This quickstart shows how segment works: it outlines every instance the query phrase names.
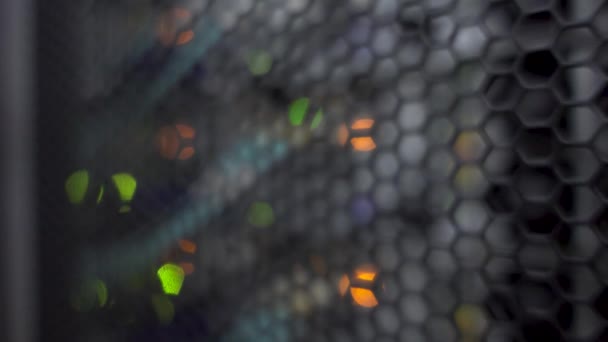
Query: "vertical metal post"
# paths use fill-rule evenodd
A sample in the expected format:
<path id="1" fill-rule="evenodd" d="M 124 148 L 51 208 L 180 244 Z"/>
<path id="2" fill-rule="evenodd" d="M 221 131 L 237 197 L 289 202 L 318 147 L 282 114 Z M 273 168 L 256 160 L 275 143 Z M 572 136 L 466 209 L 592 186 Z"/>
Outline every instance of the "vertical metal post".
<path id="1" fill-rule="evenodd" d="M 572 119 L 568 123 L 570 132 L 573 137 L 587 136 L 600 123 L 590 119 L 585 115 L 578 115 L 580 111 L 579 107 L 571 109 Z M 595 80 L 587 74 L 576 71 L 572 74 L 571 79 L 568 80 L 571 93 L 574 98 L 580 98 L 585 96 L 589 89 L 593 89 Z M 573 203 L 572 214 L 577 217 L 582 213 L 587 212 L 586 208 L 594 207 L 596 199 L 587 193 L 573 192 Z M 581 17 L 580 13 L 589 13 L 589 7 L 594 5 L 588 1 L 581 1 L 571 0 L 571 8 L 573 17 L 577 18 Z M 594 166 L 579 160 L 571 160 L 571 166 L 577 176 L 581 174 L 586 174 L 585 170 Z M 571 280 L 574 288 L 578 291 L 586 288 L 584 280 L 571 275 Z M 575 44 L 574 49 L 589 49 L 592 47 L 586 46 L 576 46 Z M 571 228 L 576 230 L 576 225 Z M 568 244 L 573 243 L 573 241 L 568 241 Z M 579 313 L 575 311 L 575 316 Z"/>
<path id="2" fill-rule="evenodd" d="M 18 1 L 0 1 L 0 166 L 0 244 L 2 279 L 0 283 L 0 303 L 2 308 L 0 318 L 0 340 L 12 342 L 26 342 L 38 340 L 36 316 L 36 289 L 35 268 L 36 254 L 34 232 L 35 218 L 33 188 L 34 131 L 32 97 L 32 54 L 34 14 L 31 0 L 20 0 Z"/>
<path id="3" fill-rule="evenodd" d="M 586 73 L 575 72 L 569 81 L 571 88 L 572 95 L 576 98 L 582 97 L 587 92 L 594 87 L 594 79 L 590 78 Z M 568 122 L 573 136 L 588 135 L 600 122 L 588 122 L 594 120 L 589 120 L 587 116 L 581 115 L 576 115 L 580 111 L 577 109 L 572 109 L 574 113 L 572 121 Z M 575 193 L 573 213 L 577 215 L 586 208 L 594 205 L 594 199 L 587 196 L 583 196 Z M 571 3 L 573 15 L 576 18 L 581 17 L 580 13 L 589 13 L 589 6 L 593 6 L 592 2 L 586 1 L 576 1 L 572 0 Z M 572 166 L 577 173 L 584 173 L 585 169 L 593 166 L 580 162 L 575 162 Z M 576 46 L 575 49 L 589 49 L 589 46 Z"/>

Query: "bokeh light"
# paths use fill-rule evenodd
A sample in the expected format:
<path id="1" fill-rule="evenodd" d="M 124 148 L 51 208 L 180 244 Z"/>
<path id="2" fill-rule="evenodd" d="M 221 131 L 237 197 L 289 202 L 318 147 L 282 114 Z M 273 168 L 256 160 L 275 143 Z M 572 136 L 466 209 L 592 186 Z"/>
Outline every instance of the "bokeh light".
<path id="1" fill-rule="evenodd" d="M 308 98 L 299 98 L 291 103 L 288 114 L 289 120 L 292 126 L 302 126 L 307 118 L 309 113 L 310 101 Z M 310 125 L 310 129 L 316 129 L 321 123 L 323 119 L 324 114 L 322 109 L 319 109 L 313 114 Z"/>
<path id="2" fill-rule="evenodd" d="M 100 189 L 97 196 L 96 203 L 99 204 L 102 202 L 105 191 L 105 187 L 102 185 L 100 188 Z"/>
<path id="3" fill-rule="evenodd" d="M 65 188 L 68 198 L 71 203 L 76 204 L 82 203 L 86 195 L 88 189 L 89 181 L 89 175 L 88 171 L 84 170 L 80 170 L 71 174 L 66 181 Z"/>
<path id="4" fill-rule="evenodd" d="M 249 223 L 254 226 L 261 228 L 265 228 L 271 226 L 274 222 L 275 219 L 273 210 L 270 204 L 265 202 L 254 202 L 250 207 L 247 215 Z"/>
<path id="5" fill-rule="evenodd" d="M 350 140 L 351 145 L 355 151 L 365 152 L 374 150 L 376 148 L 376 144 L 373 138 L 368 134 L 371 134 L 371 130 L 375 124 L 375 120 L 368 118 L 362 118 L 354 121 L 351 126 L 351 135 L 353 136 Z M 340 140 L 343 140 L 344 133 L 341 132 Z"/>
<path id="6" fill-rule="evenodd" d="M 313 130 L 318 128 L 321 124 L 323 120 L 324 116 L 323 110 L 321 109 L 319 109 L 314 115 L 313 119 L 311 123 L 310 128 Z"/>
<path id="7" fill-rule="evenodd" d="M 463 161 L 473 161 L 477 160 L 481 157 L 485 150 L 485 143 L 482 137 L 476 132 L 464 132 L 459 134 L 454 144 L 454 149 L 458 157 Z"/>
<path id="8" fill-rule="evenodd" d="M 71 300 L 72 308 L 81 312 L 87 312 L 95 309 L 104 308 L 108 302 L 108 289 L 105 283 L 99 279 L 88 279 L 79 285 L 75 291 L 71 294 Z"/>
<path id="9" fill-rule="evenodd" d="M 120 207 L 120 212 L 123 213 L 127 212 L 131 210 L 129 204 L 132 200 L 135 194 L 137 186 L 137 182 L 133 176 L 127 173 L 120 173 L 112 175 L 112 179 L 119 193 L 120 199 L 124 204 Z"/>
<path id="10" fill-rule="evenodd" d="M 171 160 L 187 160 L 193 157 L 195 153 L 195 149 L 193 145 L 193 140 L 196 135 L 196 130 L 191 126 L 184 124 L 177 124 L 173 126 L 163 126 L 159 131 L 156 137 L 156 142 L 160 155 L 164 158 Z"/>
<path id="11" fill-rule="evenodd" d="M 185 272 L 179 265 L 168 263 L 161 266 L 157 271 L 157 275 L 161 283 L 162 288 L 165 294 L 172 295 L 179 295 L 184 280 Z"/>
<path id="12" fill-rule="evenodd" d="M 193 263 L 191 262 L 180 262 L 179 265 L 183 270 L 185 275 L 190 275 L 194 273 L 195 269 L 195 267 Z"/>
<path id="13" fill-rule="evenodd" d="M 365 264 L 356 268 L 352 275 L 352 279 L 346 274 L 342 275 L 338 283 L 338 291 L 341 296 L 345 296 L 348 291 L 355 305 L 366 308 L 372 308 L 378 305 L 378 300 L 374 292 L 378 285 L 377 281 L 378 271 L 376 267 L 370 264 Z"/>
<path id="14" fill-rule="evenodd" d="M 378 302 L 372 290 L 364 288 L 356 287 L 351 287 L 350 290 L 351 295 L 355 303 L 361 307 L 370 308 L 377 306 Z"/>
<path id="15" fill-rule="evenodd" d="M 292 103 L 289 108 L 289 120 L 293 126 L 298 126 L 302 125 L 307 113 L 310 102 L 308 98 L 300 98 Z"/>
<path id="16" fill-rule="evenodd" d="M 181 32 L 181 33 L 177 35 L 177 39 L 175 44 L 179 46 L 180 45 L 184 45 L 190 42 L 194 37 L 194 32 L 191 30 L 187 30 L 189 31 Z"/>
<path id="17" fill-rule="evenodd" d="M 345 274 L 340 278 L 338 286 L 339 293 L 343 296 L 346 294 L 350 286 L 350 281 L 348 275 Z"/>
<path id="18" fill-rule="evenodd" d="M 369 224 L 373 219 L 375 212 L 373 202 L 369 198 L 365 197 L 359 197 L 354 199 L 351 205 L 351 215 L 353 218 L 355 223 L 362 224 Z"/>
<path id="19" fill-rule="evenodd" d="M 358 270 L 356 274 L 356 278 L 360 280 L 368 281 L 372 281 L 374 280 L 376 276 L 376 272 L 372 270 Z"/>
<path id="20" fill-rule="evenodd" d="M 340 145 L 345 146 L 348 141 L 349 133 L 348 128 L 345 124 L 341 124 L 338 129 L 337 132 L 337 140 Z"/>
<path id="21" fill-rule="evenodd" d="M 172 322 L 174 318 L 175 314 L 175 308 L 170 298 L 164 295 L 157 295 L 152 296 L 150 300 L 159 321 L 163 324 L 168 324 Z"/>
<path id="22" fill-rule="evenodd" d="M 456 309 L 454 317 L 456 324 L 464 336 L 468 338 L 479 338 L 483 333 L 487 325 L 487 320 L 483 311 L 480 307 L 470 304 L 463 304 Z"/>
<path id="23" fill-rule="evenodd" d="M 273 63 L 272 56 L 267 51 L 261 50 L 254 50 L 249 53 L 247 57 L 247 61 L 250 72 L 255 76 L 259 76 L 267 74 L 271 70 L 272 66 L 272 61 Z"/>
<path id="24" fill-rule="evenodd" d="M 350 128 L 353 130 L 364 130 L 372 128 L 374 124 L 374 120 L 372 119 L 359 119 L 355 121 L 354 121 Z"/>
<path id="25" fill-rule="evenodd" d="M 351 139 L 351 144 L 354 149 L 354 150 L 364 152 L 371 151 L 375 149 L 376 145 L 372 137 L 354 137 L 352 138 Z"/>
<path id="26" fill-rule="evenodd" d="M 192 13 L 188 10 L 184 8 L 174 8 L 168 11 L 161 16 L 158 22 L 157 33 L 159 41 L 164 45 L 169 46 L 173 44 L 178 45 L 184 45 L 191 41 L 194 36 L 194 32 L 191 30 L 183 30 L 192 20 Z"/>
<path id="27" fill-rule="evenodd" d="M 196 252 L 197 248 L 197 244 L 190 240 L 182 239 L 181 238 L 178 242 L 180 249 L 184 252 L 189 254 L 193 254 Z"/>
<path id="28" fill-rule="evenodd" d="M 185 239 L 179 239 L 178 243 L 180 251 L 186 254 L 191 257 L 196 253 L 198 245 L 194 241 Z M 179 258 L 183 260 L 178 263 L 184 272 L 185 275 L 189 275 L 193 274 L 195 270 L 195 266 L 193 262 L 184 260 L 181 257 Z"/>

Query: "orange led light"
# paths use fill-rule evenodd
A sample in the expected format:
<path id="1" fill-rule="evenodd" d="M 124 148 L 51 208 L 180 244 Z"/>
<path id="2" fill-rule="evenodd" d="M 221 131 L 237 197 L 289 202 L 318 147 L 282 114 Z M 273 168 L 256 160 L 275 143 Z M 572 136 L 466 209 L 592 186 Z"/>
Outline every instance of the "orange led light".
<path id="1" fill-rule="evenodd" d="M 178 265 L 183 269 L 185 275 L 190 275 L 194 272 L 195 268 L 193 264 L 189 262 L 183 262 Z"/>
<path id="2" fill-rule="evenodd" d="M 374 125 L 375 121 L 372 119 L 357 119 L 351 124 L 351 128 L 355 137 L 351 138 L 350 141 L 353 148 L 357 151 L 370 151 L 375 149 L 376 145 L 372 137 L 368 135 L 364 136 L 356 136 L 361 135 L 362 131 L 367 131 L 371 129 Z M 346 141 L 348 138 L 348 129 L 345 129 L 341 132 L 339 132 L 339 137 L 340 141 Z"/>
<path id="3" fill-rule="evenodd" d="M 370 129 L 374 124 L 374 120 L 372 119 L 357 119 L 351 126 L 351 128 L 354 130 L 359 130 Z"/>
<path id="4" fill-rule="evenodd" d="M 355 150 L 360 151 L 370 151 L 375 149 L 376 145 L 374 141 L 371 137 L 355 137 L 350 140 L 352 145 Z"/>
<path id="5" fill-rule="evenodd" d="M 162 16 L 159 21 L 157 32 L 159 40 L 165 45 L 171 45 L 175 43 L 175 45 L 182 45 L 186 44 L 192 40 L 194 36 L 194 32 L 190 30 L 180 33 L 180 27 L 186 24 L 192 20 L 192 15 L 189 10 L 182 8 L 175 8 Z"/>
<path id="6" fill-rule="evenodd" d="M 357 287 L 352 287 L 350 290 L 351 295 L 356 304 L 363 307 L 370 308 L 377 306 L 378 302 L 374 294 L 371 290 Z"/>
<path id="7" fill-rule="evenodd" d="M 178 241 L 179 246 L 182 251 L 190 254 L 194 254 L 196 251 L 197 247 L 196 243 L 193 242 L 189 240 L 185 240 L 183 239 Z"/>
<path id="8" fill-rule="evenodd" d="M 179 34 L 177 39 L 176 41 L 176 45 L 181 46 L 179 45 L 184 45 L 188 43 L 192 40 L 194 36 L 194 32 L 192 30 L 188 30 Z"/>
<path id="9" fill-rule="evenodd" d="M 376 275 L 376 273 L 374 272 L 358 272 L 356 276 L 358 280 L 372 281 L 375 279 Z"/>
<path id="10" fill-rule="evenodd" d="M 340 280 L 338 285 L 338 289 L 341 296 L 344 296 L 346 293 L 350 285 L 350 281 L 347 275 L 343 275 Z"/>
<path id="11" fill-rule="evenodd" d="M 372 265 L 369 264 L 365 264 L 360 266 L 355 270 L 355 275 L 357 279 L 367 281 L 372 281 L 376 278 L 377 272 L 377 268 Z"/>
<path id="12" fill-rule="evenodd" d="M 192 157 L 193 156 L 195 151 L 193 147 L 185 147 L 180 153 L 178 157 L 179 160 L 186 160 Z"/>
<path id="13" fill-rule="evenodd" d="M 346 145 L 347 141 L 348 141 L 349 133 L 348 129 L 345 124 L 342 124 L 339 128 L 337 133 L 338 143 L 343 146 Z"/>
<path id="14" fill-rule="evenodd" d="M 190 126 L 183 124 L 176 124 L 176 128 L 182 138 L 190 139 L 194 138 L 195 134 L 195 129 Z"/>
<path id="15" fill-rule="evenodd" d="M 189 159 L 196 153 L 195 149 L 192 145 L 196 133 L 195 129 L 190 126 L 183 124 L 178 124 L 174 126 L 166 126 L 161 128 L 156 138 L 157 146 L 162 157 L 172 160 L 176 159 L 183 160 Z"/>
<path id="16" fill-rule="evenodd" d="M 178 136 L 172 127 L 162 127 L 157 137 L 157 141 L 160 153 L 164 158 L 171 159 L 176 155 L 179 149 L 180 141 Z"/>

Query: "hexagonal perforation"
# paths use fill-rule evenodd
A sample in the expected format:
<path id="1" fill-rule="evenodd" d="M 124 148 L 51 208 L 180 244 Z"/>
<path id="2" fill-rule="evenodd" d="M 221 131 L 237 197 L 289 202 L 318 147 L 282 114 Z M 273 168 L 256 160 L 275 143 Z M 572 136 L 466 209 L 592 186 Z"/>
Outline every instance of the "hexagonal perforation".
<path id="1" fill-rule="evenodd" d="M 599 162 L 593 153 L 588 148 L 566 148 L 561 151 L 555 161 L 555 170 L 561 180 L 567 183 L 587 183 L 598 171 L 600 167 Z"/>
<path id="2" fill-rule="evenodd" d="M 608 3 L 600 0 L 351 0 L 332 2 L 317 0 L 255 1 L 215 2 L 211 15 L 223 29 L 219 43 L 195 62 L 204 75 L 193 75 L 163 100 L 161 121 L 174 121 L 186 107 L 175 94 L 192 93 L 197 99 L 191 104 L 197 117 L 214 119 L 200 144 L 213 146 L 213 153 L 199 155 L 203 165 L 199 169 L 183 163 L 159 166 L 146 155 L 145 172 L 165 172 L 166 181 L 188 189 L 196 181 L 191 201 L 213 198 L 218 191 L 221 213 L 197 239 L 207 254 L 184 290 L 188 295 L 172 301 L 177 313 L 194 297 L 207 299 L 223 319 L 222 328 L 254 331 L 239 340 L 374 341 L 462 341 L 520 339 L 539 341 L 598 340 L 608 336 L 606 303 L 608 227 L 608 56 Z M 166 233 L 175 239 L 182 223 L 192 219 L 177 212 L 141 212 L 134 202 L 132 221 L 171 218 Z M 273 223 L 259 228 L 247 221 L 251 203 L 263 202 L 272 208 Z M 232 175 L 222 169 L 208 171 L 218 157 L 225 165 L 248 161 Z M 148 179 L 138 179 L 142 197 L 158 197 Z M 248 325 L 223 307 L 242 308 L 244 317 L 255 317 Z M 178 56 L 196 44 L 166 48 L 169 55 Z M 300 123 L 293 102 L 309 103 Z M 266 156 L 286 147 L 286 158 L 275 160 Z M 92 315 L 96 317 L 115 312 L 108 306 Z M 213 327 L 217 315 L 204 312 Z M 224 156 L 236 144 L 238 154 Z M 279 309 L 281 320 L 267 312 Z M 192 293 L 194 288 L 212 290 Z"/>
<path id="3" fill-rule="evenodd" d="M 500 76 L 490 80 L 485 88 L 485 96 L 491 109 L 498 110 L 508 110 L 514 108 L 522 94 L 522 90 L 517 80 L 511 76 Z"/>
<path id="4" fill-rule="evenodd" d="M 555 79 L 554 90 L 564 103 L 578 103 L 588 101 L 596 97 L 596 96 L 605 85 L 606 81 L 602 74 L 590 67 L 572 67 L 563 69 L 558 72 Z M 585 85 L 584 91 L 578 91 L 575 85 L 578 82 Z"/>
<path id="5" fill-rule="evenodd" d="M 589 107 L 562 107 L 558 117 L 557 121 L 553 127 L 557 135 L 564 143 L 571 144 L 584 144 L 590 142 L 597 132 L 602 127 L 597 123 L 601 123 L 601 119 L 593 109 Z"/>
<path id="6" fill-rule="evenodd" d="M 506 36 L 510 34 L 520 14 L 518 7 L 513 2 L 495 2 L 489 6 L 483 17 L 483 21 L 485 26 L 489 32 L 496 36 Z"/>
<path id="7" fill-rule="evenodd" d="M 557 147 L 551 130 L 547 128 L 537 128 L 522 131 L 518 137 L 516 144 L 516 150 L 524 162 L 529 165 L 546 165 L 553 157 Z"/>
<path id="8" fill-rule="evenodd" d="M 528 84 L 532 86 L 547 84 L 549 81 L 557 71 L 559 65 L 557 60 L 550 50 L 539 50 L 541 51 L 536 51 L 525 54 L 520 60 L 517 67 L 518 75 L 524 84 Z"/>
<path id="9" fill-rule="evenodd" d="M 595 255 L 600 247 L 600 243 L 597 238 L 596 234 L 591 227 L 580 225 L 570 225 L 564 224 L 555 230 L 554 234 L 556 242 L 556 246 L 562 257 L 571 261 L 580 261 L 585 262 L 592 259 Z"/>
<path id="10" fill-rule="evenodd" d="M 592 18 L 597 12 L 599 8 L 602 4 L 602 0 L 592 0 L 587 2 L 585 6 L 580 6 L 577 10 L 573 10 L 574 3 L 569 0 L 555 0 L 556 3 L 554 7 L 555 12 L 560 20 L 568 24 L 579 23 L 591 20 Z"/>
<path id="11" fill-rule="evenodd" d="M 562 219 L 566 222 L 579 223 L 588 222 L 596 216 L 602 207 L 600 200 L 594 192 L 586 186 L 574 186 L 562 188 L 556 202 L 556 207 Z M 584 206 L 576 203 L 584 203 Z"/>
<path id="12" fill-rule="evenodd" d="M 553 4 L 554 0 L 516 0 L 519 7 L 526 13 L 533 13 L 541 11 L 550 9 Z"/>
<path id="13" fill-rule="evenodd" d="M 483 61 L 485 66 L 488 71 L 496 73 L 504 73 L 512 70 L 518 58 L 519 50 L 515 43 L 510 39 L 502 39 L 498 40 L 492 40 L 488 45 L 486 56 Z"/>
<path id="14" fill-rule="evenodd" d="M 593 12 L 595 15 L 592 20 L 592 26 L 599 35 L 603 38 L 608 38 L 608 24 L 605 23 L 608 18 L 608 4 L 604 3 L 597 11 Z M 597 5 L 597 1 L 594 1 L 594 5 Z M 589 8 L 593 8 L 591 5 Z"/>
<path id="15" fill-rule="evenodd" d="M 593 32 L 593 31 L 585 27 L 575 27 L 564 30 L 560 34 L 555 45 L 555 52 L 558 58 L 565 64 L 570 64 L 583 62 L 589 60 L 594 54 L 599 44 L 599 40 Z"/>
<path id="16" fill-rule="evenodd" d="M 550 47 L 553 43 L 559 31 L 559 26 L 556 20 L 550 12 L 545 11 L 527 14 L 520 18 L 515 27 L 513 33 L 515 41 L 525 50 L 537 50 Z"/>
<path id="17" fill-rule="evenodd" d="M 531 90 L 526 92 L 521 99 L 515 110 L 516 113 L 523 124 L 528 127 L 551 126 L 557 110 L 559 102 L 555 97 L 550 90 L 544 89 L 537 90 Z"/>

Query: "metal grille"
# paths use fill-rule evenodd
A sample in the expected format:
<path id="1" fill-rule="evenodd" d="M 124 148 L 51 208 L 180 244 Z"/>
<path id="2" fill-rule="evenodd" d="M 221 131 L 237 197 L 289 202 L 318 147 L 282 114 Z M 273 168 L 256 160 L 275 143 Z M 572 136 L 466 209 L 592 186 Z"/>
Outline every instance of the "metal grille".
<path id="1" fill-rule="evenodd" d="M 90 1 L 67 10 L 45 5 L 39 16 L 58 44 L 40 43 L 44 102 L 55 116 L 40 117 L 45 130 L 41 158 L 43 222 L 62 230 L 42 233 L 43 239 L 57 239 L 44 250 L 45 279 L 55 279 L 52 291 L 59 299 L 43 301 L 49 329 L 79 340 L 214 341 L 608 341 L 607 237 L 608 92 L 608 3 L 600 0 L 338 0 L 267 0 L 193 1 L 155 2 Z M 59 139 L 67 151 L 53 151 L 53 139 Z M 63 32 L 57 28 L 64 19 L 73 20 Z M 67 55 L 75 59 L 69 66 L 59 56 Z M 78 322 L 78 329 L 64 322 Z"/>

